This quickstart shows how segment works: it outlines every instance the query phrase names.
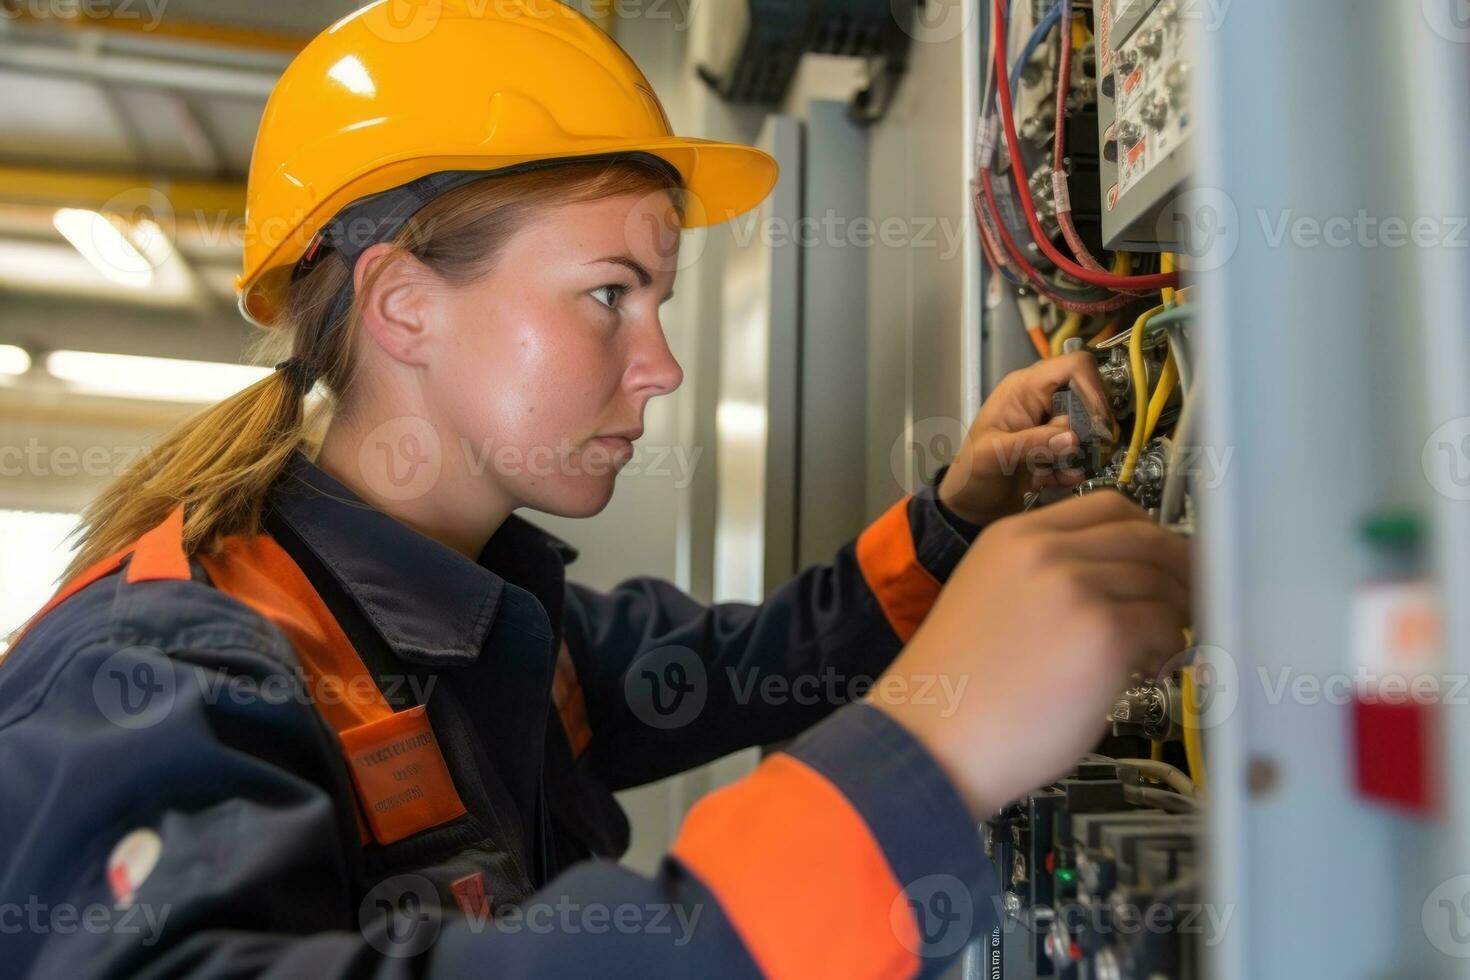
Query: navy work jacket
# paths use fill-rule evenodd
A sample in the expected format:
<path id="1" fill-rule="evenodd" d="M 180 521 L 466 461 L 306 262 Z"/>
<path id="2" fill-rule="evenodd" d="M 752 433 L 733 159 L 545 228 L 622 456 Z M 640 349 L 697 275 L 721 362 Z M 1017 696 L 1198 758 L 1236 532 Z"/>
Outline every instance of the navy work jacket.
<path id="1" fill-rule="evenodd" d="M 372 508 L 299 452 L 270 490 L 263 529 L 306 576 L 393 711 L 424 709 L 463 812 L 387 845 L 371 839 L 337 735 L 324 721 L 287 630 L 217 586 L 200 560 L 183 558 L 178 576 L 129 576 L 136 553 L 41 616 L 0 663 L 0 976 L 142 977 L 654 976 L 934 975 L 993 920 L 992 882 L 971 817 L 934 759 L 886 714 L 857 700 L 899 652 L 978 531 L 940 507 L 931 486 L 901 500 L 824 564 L 807 568 L 761 603 L 702 604 L 662 579 L 633 577 L 604 593 L 565 580 L 574 548 L 513 514 L 473 561 Z M 697 803 L 656 874 L 647 878 L 615 863 L 628 847 L 629 823 L 612 793 L 672 775 L 746 747 L 797 739 L 744 778 Z M 957 697 L 940 678 L 901 697 Z"/>

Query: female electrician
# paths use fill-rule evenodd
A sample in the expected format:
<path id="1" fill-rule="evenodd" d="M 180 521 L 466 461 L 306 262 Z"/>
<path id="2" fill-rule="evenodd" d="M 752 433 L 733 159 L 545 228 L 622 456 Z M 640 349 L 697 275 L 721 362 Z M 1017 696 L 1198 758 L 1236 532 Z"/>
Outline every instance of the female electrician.
<path id="1" fill-rule="evenodd" d="M 718 221 L 756 205 L 775 181 L 773 161 L 751 148 L 676 137 L 638 68 L 588 20 L 553 0 L 439 0 L 406 26 L 374 4 L 322 33 L 288 68 L 267 105 L 250 176 L 242 310 L 292 345 L 275 374 L 187 422 L 89 509 L 76 567 L 0 665 L 0 826 L 6 971 L 53 976 L 648 976 L 896 976 L 939 971 L 994 908 L 975 827 L 986 812 L 1066 769 L 1097 735 L 1109 699 L 1128 670 L 1173 654 L 1188 610 L 1185 550 L 1116 494 L 1010 517 L 1035 463 L 1076 449 L 1064 420 L 1047 419 L 1050 391 L 1069 382 L 1106 412 L 1088 357 L 1055 359 L 1005 381 L 936 487 L 900 501 L 824 566 L 806 569 L 764 603 L 703 606 L 662 581 L 633 578 L 605 595 L 564 581 L 572 549 L 513 514 L 517 508 L 588 517 L 605 507 L 649 401 L 681 383 L 657 314 L 672 285 L 676 226 Z M 700 802 L 652 879 L 617 866 L 629 829 L 612 794 L 749 746 L 799 737 L 746 778 Z M 314 456 L 304 451 L 303 395 L 316 382 L 330 392 L 333 414 Z M 856 704 L 823 677 L 882 677 Z M 820 696 L 761 700 L 768 679 Z"/>

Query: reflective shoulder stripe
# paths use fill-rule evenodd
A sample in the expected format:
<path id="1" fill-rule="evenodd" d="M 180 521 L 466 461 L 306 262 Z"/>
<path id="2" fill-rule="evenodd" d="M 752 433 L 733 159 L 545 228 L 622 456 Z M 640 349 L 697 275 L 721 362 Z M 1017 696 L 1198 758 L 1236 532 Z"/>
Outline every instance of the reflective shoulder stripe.
<path id="1" fill-rule="evenodd" d="M 282 630 L 298 654 L 309 698 L 338 735 L 357 792 L 360 830 L 387 845 L 466 813 L 422 705 L 395 714 L 342 629 L 301 568 L 269 534 L 250 537 L 228 537 L 219 555 L 199 557 L 217 588 L 254 609 Z"/>
<path id="2" fill-rule="evenodd" d="M 789 754 L 777 753 L 765 760 L 750 777 L 705 796 L 690 812 L 672 849 L 673 855 L 710 890 L 764 976 L 775 978 L 913 976 L 921 965 L 913 950 L 920 949 L 917 925 L 905 902 L 905 894 L 876 838 L 846 796 L 819 772 Z"/>
<path id="3" fill-rule="evenodd" d="M 941 585 L 919 562 L 908 515 L 911 496 L 906 496 L 865 529 L 856 542 L 856 557 L 864 579 L 876 598 L 887 620 L 902 642 L 908 642 L 939 596 Z"/>
<path id="4" fill-rule="evenodd" d="M 312 699 L 333 729 L 338 732 L 381 720 L 393 714 L 344 632 L 304 573 L 274 539 L 265 534 L 249 538 L 234 535 L 226 539 L 218 555 L 197 557 L 218 589 L 250 607 L 280 629 L 297 652 Z"/>
<path id="5" fill-rule="evenodd" d="M 127 581 L 131 583 L 160 580 L 188 580 L 191 576 L 188 556 L 183 545 L 184 509 L 180 504 L 160 524 L 143 534 L 134 545 L 133 554 L 127 573 Z"/>
<path id="6" fill-rule="evenodd" d="M 566 640 L 563 638 L 555 667 L 552 692 L 553 702 L 559 714 L 574 759 L 579 758 L 590 742 L 592 734 L 583 691 Z"/>

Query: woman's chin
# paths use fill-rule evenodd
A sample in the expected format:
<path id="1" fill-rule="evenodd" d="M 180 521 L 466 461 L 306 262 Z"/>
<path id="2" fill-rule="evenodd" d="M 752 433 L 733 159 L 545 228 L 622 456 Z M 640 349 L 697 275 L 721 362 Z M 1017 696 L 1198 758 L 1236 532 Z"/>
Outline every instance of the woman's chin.
<path id="1" fill-rule="evenodd" d="M 535 499 L 528 502 L 534 509 L 566 518 L 584 518 L 594 516 L 606 508 L 612 498 L 616 480 L 616 472 L 605 475 L 581 477 L 563 481 L 556 487 L 548 487 L 534 495 Z"/>

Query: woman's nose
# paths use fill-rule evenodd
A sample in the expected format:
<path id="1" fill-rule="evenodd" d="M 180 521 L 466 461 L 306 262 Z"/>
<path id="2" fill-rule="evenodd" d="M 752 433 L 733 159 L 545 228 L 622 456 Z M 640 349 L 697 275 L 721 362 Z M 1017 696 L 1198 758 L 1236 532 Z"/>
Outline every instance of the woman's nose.
<path id="1" fill-rule="evenodd" d="M 683 370 L 670 348 L 661 326 L 656 323 L 647 333 L 648 339 L 639 346 L 629 378 L 635 389 L 647 391 L 650 398 L 674 392 L 683 381 Z"/>

